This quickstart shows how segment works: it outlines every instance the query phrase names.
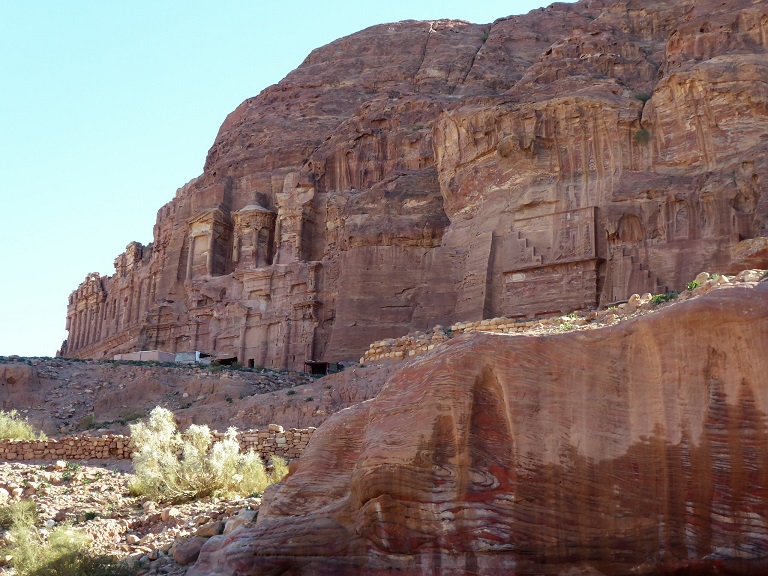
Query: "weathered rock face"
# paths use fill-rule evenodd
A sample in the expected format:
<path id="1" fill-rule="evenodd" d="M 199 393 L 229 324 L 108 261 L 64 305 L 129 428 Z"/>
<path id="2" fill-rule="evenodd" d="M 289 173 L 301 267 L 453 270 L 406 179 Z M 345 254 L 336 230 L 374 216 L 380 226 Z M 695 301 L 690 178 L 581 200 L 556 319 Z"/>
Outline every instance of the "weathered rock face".
<path id="1" fill-rule="evenodd" d="M 293 474 L 266 497 L 256 526 L 208 543 L 189 576 L 368 574 L 592 574 L 692 574 L 705 573 L 754 574 L 764 572 L 768 556 L 768 429 L 768 361 L 763 351 L 768 344 L 768 282 L 722 289 L 637 319 L 598 330 L 534 337 L 481 334 L 456 338 L 394 374 L 376 399 L 335 415 L 317 431 Z"/>
<path id="2" fill-rule="evenodd" d="M 17 365 L 4 365 L 0 366 L 0 409 L 7 410 L 14 409 L 19 405 L 32 405 L 40 401 L 40 395 L 42 391 L 41 384 L 36 367 L 19 364 Z M 11 398 L 18 399 L 17 405 L 14 405 L 7 401 Z"/>
<path id="3" fill-rule="evenodd" d="M 223 124 L 200 177 L 185 185 L 159 213 L 151 246 L 132 244 L 116 261 L 116 274 L 105 278 L 92 273 L 69 300 L 67 340 L 60 354 L 78 357 L 104 357 L 137 349 L 200 350 L 270 367 L 301 368 L 307 359 L 334 361 L 358 358 L 369 342 L 436 325 L 506 315 L 512 317 L 539 315 L 612 302 L 639 293 L 680 289 L 702 269 L 726 270 L 737 242 L 766 235 L 768 163 L 768 7 L 752 0 L 634 1 L 582 0 L 496 21 L 487 27 L 458 21 L 406 22 L 373 27 L 315 50 L 295 72 L 234 110 Z"/>

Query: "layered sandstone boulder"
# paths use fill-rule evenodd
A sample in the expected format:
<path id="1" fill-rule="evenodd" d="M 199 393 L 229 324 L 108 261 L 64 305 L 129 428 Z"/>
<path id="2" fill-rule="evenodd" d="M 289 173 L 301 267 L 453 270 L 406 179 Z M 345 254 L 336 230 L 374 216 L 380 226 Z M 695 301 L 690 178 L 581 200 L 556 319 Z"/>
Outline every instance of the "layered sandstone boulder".
<path id="1" fill-rule="evenodd" d="M 706 573 L 758 574 L 768 568 L 768 433 L 765 422 L 768 411 L 768 359 L 768 282 L 754 282 L 720 289 L 642 317 L 598 330 L 536 337 L 480 334 L 457 337 L 394 374 L 377 398 L 337 414 L 319 428 L 291 476 L 266 496 L 256 525 L 210 541 L 189 576 L 368 574 L 627 574 Z"/>
<path id="2" fill-rule="evenodd" d="M 139 349 L 184 352 L 198 350 L 257 366 L 302 369 L 305 361 L 357 360 L 370 342 L 460 321 L 553 314 L 620 301 L 632 294 L 680 289 L 702 269 L 724 272 L 740 242 L 766 236 L 768 161 L 767 7 L 763 1 L 721 0 L 582 0 L 478 25 L 460 21 L 406 22 L 376 26 L 320 47 L 280 83 L 247 100 L 227 117 L 208 155 L 203 174 L 177 191 L 176 197 L 160 209 L 150 246 L 133 243 L 116 259 L 114 276 L 91 274 L 71 297 L 67 315 L 68 336 L 61 355 L 99 358 Z"/>

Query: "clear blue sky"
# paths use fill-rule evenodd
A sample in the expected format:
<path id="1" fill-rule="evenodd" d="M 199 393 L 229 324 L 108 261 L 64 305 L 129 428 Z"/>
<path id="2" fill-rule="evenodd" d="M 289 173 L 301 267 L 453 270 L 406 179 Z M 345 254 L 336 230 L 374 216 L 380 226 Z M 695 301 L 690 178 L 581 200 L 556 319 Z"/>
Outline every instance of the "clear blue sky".
<path id="1" fill-rule="evenodd" d="M 68 296 L 89 273 L 113 274 L 113 261 L 130 241 L 150 242 L 157 209 L 173 197 L 175 190 L 202 172 L 205 157 L 225 116 L 241 102 L 277 82 L 298 65 L 312 49 L 374 24 L 410 19 L 456 18 L 482 24 L 549 4 L 543 1 L 391 0 L 383 2 L 339 1 L 320 3 L 314 1 L 270 2 L 226 0 L 134 0 L 126 3 L 107 0 L 0 0 L 0 194 L 3 216 L 0 234 L 0 355 L 52 356 L 66 337 L 64 328 Z"/>

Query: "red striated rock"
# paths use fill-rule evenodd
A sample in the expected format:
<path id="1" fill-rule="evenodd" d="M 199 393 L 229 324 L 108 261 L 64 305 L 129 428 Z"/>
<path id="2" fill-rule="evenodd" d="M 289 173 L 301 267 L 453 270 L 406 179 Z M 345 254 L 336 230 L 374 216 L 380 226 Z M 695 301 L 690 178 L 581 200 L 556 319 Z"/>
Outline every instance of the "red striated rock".
<path id="1" fill-rule="evenodd" d="M 369 342 L 430 327 L 505 315 L 512 317 L 543 315 L 607 304 L 640 293 L 681 289 L 702 270 L 724 271 L 738 242 L 766 236 L 768 160 L 768 91 L 766 62 L 768 9 L 764 3 L 745 0 L 634 1 L 582 0 L 478 25 L 459 21 L 405 22 L 372 27 L 319 48 L 281 82 L 242 104 L 226 118 L 208 155 L 203 175 L 184 186 L 159 212 L 152 245 L 130 244 L 117 261 L 114 276 L 89 275 L 70 299 L 64 356 L 101 358 L 132 350 L 201 351 L 273 368 L 303 368 L 305 360 L 357 360 Z"/>
<path id="2" fill-rule="evenodd" d="M 289 479 L 266 494 L 256 525 L 209 543 L 187 576 L 367 574 L 758 574 L 768 568 L 768 493 L 766 349 L 768 342 L 768 282 L 721 289 L 637 319 L 598 330 L 534 337 L 483 334 L 456 338 L 396 373 L 376 399 L 339 413 L 320 427 Z"/>

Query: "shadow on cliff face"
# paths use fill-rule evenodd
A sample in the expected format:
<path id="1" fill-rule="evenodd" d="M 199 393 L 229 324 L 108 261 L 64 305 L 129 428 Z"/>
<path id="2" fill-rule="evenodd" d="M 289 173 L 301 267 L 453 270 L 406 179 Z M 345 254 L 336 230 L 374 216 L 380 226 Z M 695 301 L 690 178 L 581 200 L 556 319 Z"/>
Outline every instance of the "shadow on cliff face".
<path id="1" fill-rule="evenodd" d="M 458 338 L 395 374 L 375 400 L 338 414 L 319 429 L 293 476 L 266 496 L 257 527 L 210 542 L 188 576 L 250 574 L 480 574 L 756 574 L 768 569 L 768 436 L 766 422 L 768 358 L 761 352 L 768 347 L 768 283 L 722 290 L 639 319 L 601 330 L 543 337 L 470 336 Z"/>
<path id="2" fill-rule="evenodd" d="M 767 568 L 768 511 L 765 507 L 768 473 L 766 414 L 756 408 L 752 386 L 744 380 L 738 399 L 731 403 L 715 379 L 710 385 L 710 401 L 698 444 L 684 430 L 680 443 L 668 443 L 659 426 L 653 435 L 633 444 L 623 457 L 601 461 L 583 457 L 573 445 L 559 454 L 562 463 L 537 466 L 521 477 L 513 490 L 515 504 L 507 521 L 514 530 L 515 553 L 528 561 L 517 566 L 525 574 L 524 563 L 533 574 L 541 564 L 590 565 L 601 573 L 616 574 L 631 568 L 633 574 L 754 574 Z"/>

